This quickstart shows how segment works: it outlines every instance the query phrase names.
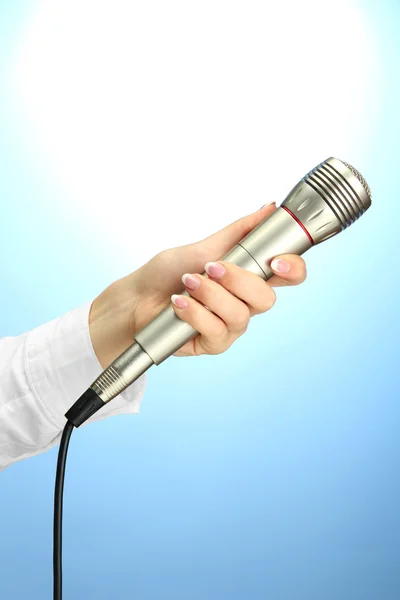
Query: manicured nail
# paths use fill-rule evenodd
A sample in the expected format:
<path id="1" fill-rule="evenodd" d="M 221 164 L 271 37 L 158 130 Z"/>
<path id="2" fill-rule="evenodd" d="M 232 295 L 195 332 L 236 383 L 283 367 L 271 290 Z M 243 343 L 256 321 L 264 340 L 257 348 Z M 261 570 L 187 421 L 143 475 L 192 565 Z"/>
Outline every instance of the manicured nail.
<path id="1" fill-rule="evenodd" d="M 175 294 L 174 293 L 171 297 L 172 302 L 179 308 L 185 308 L 188 306 L 188 302 L 186 298 L 183 296 Z"/>
<path id="2" fill-rule="evenodd" d="M 274 259 L 271 263 L 271 268 L 275 271 L 281 273 L 288 273 L 290 270 L 290 263 L 282 259 Z"/>
<path id="3" fill-rule="evenodd" d="M 276 201 L 273 201 L 269 202 L 261 206 L 259 210 L 263 209 L 264 207 L 269 206 L 276 203 L 274 202 Z"/>
<path id="4" fill-rule="evenodd" d="M 205 271 L 212 277 L 216 279 L 222 278 L 222 277 L 226 271 L 225 267 L 218 263 L 212 262 L 210 262 L 205 265 Z"/>
<path id="5" fill-rule="evenodd" d="M 182 281 L 186 287 L 190 290 L 195 290 L 199 287 L 201 282 L 199 278 L 193 275 L 185 273 L 182 277 Z"/>

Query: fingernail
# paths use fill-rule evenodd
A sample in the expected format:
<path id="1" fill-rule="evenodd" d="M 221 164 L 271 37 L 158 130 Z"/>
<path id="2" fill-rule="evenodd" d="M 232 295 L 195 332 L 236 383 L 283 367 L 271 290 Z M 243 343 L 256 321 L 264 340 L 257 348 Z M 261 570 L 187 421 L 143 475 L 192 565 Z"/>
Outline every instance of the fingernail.
<path id="1" fill-rule="evenodd" d="M 290 263 L 282 259 L 274 259 L 271 263 L 271 268 L 275 271 L 281 273 L 288 273 L 290 270 Z"/>
<path id="2" fill-rule="evenodd" d="M 212 262 L 210 262 L 205 265 L 205 271 L 212 277 L 216 279 L 222 278 L 222 277 L 226 271 L 225 267 L 218 263 Z"/>
<path id="3" fill-rule="evenodd" d="M 274 202 L 276 201 L 273 201 L 269 202 L 261 206 L 259 210 L 263 209 L 264 207 L 269 206 L 276 203 Z"/>
<path id="4" fill-rule="evenodd" d="M 190 274 L 185 273 L 182 277 L 182 281 L 186 287 L 190 290 L 195 290 L 199 287 L 201 282 L 199 278 Z"/>
<path id="5" fill-rule="evenodd" d="M 188 306 L 188 302 L 185 297 L 184 297 L 180 295 L 174 294 L 171 297 L 171 301 L 179 308 L 185 308 Z"/>

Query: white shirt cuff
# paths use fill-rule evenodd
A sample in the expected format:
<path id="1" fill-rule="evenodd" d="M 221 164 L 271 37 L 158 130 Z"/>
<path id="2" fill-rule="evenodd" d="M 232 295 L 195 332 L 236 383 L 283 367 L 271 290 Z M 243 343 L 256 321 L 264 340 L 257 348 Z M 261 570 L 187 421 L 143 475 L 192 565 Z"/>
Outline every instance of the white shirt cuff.
<path id="1" fill-rule="evenodd" d="M 26 342 L 26 367 L 29 380 L 37 399 L 47 417 L 60 431 L 66 423 L 65 414 L 72 405 L 103 371 L 92 346 L 89 329 L 89 314 L 92 302 L 90 301 L 41 326 L 28 332 Z M 113 415 L 138 413 L 146 384 L 146 375 L 145 373 L 119 395 L 108 403 L 89 419 L 87 423 L 100 420 Z"/>

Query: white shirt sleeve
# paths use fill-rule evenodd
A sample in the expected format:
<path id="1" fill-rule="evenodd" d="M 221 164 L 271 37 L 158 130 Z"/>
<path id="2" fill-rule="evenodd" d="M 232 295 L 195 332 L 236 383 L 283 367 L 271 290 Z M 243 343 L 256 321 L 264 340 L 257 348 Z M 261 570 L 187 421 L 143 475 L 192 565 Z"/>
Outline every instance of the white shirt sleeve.
<path id="1" fill-rule="evenodd" d="M 64 414 L 80 396 L 103 371 L 92 346 L 89 330 L 89 316 L 91 301 L 49 322 L 19 336 L 0 339 L 0 471 L 15 462 L 38 454 L 48 450 L 60 442 L 62 431 L 66 421 Z M 113 415 L 138 413 L 146 382 L 146 374 L 144 374 L 86 422 L 82 427 L 91 422 L 100 420 Z"/>

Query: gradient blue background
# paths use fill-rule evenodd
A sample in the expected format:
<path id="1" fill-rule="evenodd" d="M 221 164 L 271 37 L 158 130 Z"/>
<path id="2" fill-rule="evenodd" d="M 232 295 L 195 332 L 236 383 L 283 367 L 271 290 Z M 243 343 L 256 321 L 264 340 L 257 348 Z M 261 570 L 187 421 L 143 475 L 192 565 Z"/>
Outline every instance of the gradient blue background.
<path id="1" fill-rule="evenodd" d="M 224 355 L 197 359 L 171 359 L 150 373 L 140 416 L 116 417 L 75 432 L 70 447 L 65 497 L 64 578 L 65 598 L 232 600 L 397 600 L 400 596 L 399 371 L 399 213 L 398 188 L 400 119 L 399 44 L 400 11 L 398 2 L 359 3 L 377 33 L 381 54 L 381 109 L 360 166 L 374 192 L 374 208 L 353 228 L 315 250 L 307 259 L 310 275 L 303 287 L 279 290 L 273 317 L 257 317 L 246 335 Z M 0 187 L 2 216 L 0 226 L 2 309 L 0 313 L 0 335 L 17 335 L 82 304 L 120 275 L 106 251 L 100 257 L 90 238 L 77 233 L 75 221 L 56 209 L 62 194 L 54 178 L 44 178 L 27 159 L 21 128 L 8 96 L 3 66 L 21 26 L 35 7 L 35 2 L 0 2 Z M 0 474 L 0 598 L 42 600 L 51 597 L 53 487 L 57 448 L 15 465 Z"/>

